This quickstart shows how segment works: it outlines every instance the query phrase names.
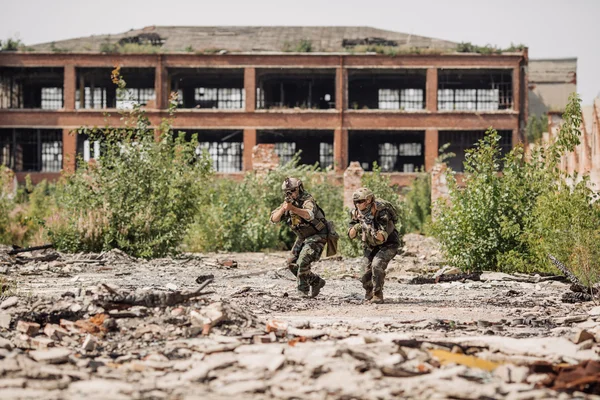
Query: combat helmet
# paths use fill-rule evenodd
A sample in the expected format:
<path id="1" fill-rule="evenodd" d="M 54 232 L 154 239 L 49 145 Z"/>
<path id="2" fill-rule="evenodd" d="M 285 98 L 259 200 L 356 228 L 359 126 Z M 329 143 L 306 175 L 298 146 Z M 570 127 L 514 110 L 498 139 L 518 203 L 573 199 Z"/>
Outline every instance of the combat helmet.
<path id="1" fill-rule="evenodd" d="M 281 188 L 283 192 L 286 192 L 291 191 L 297 188 L 299 188 L 299 192 L 302 193 L 304 188 L 303 189 L 303 184 L 301 180 L 296 178 L 291 177 L 293 178 L 287 177 L 282 184 Z"/>
<path id="2" fill-rule="evenodd" d="M 361 187 L 354 192 L 352 198 L 354 203 L 361 201 L 371 201 L 374 199 L 374 195 L 372 191 L 369 189 L 365 187 Z"/>

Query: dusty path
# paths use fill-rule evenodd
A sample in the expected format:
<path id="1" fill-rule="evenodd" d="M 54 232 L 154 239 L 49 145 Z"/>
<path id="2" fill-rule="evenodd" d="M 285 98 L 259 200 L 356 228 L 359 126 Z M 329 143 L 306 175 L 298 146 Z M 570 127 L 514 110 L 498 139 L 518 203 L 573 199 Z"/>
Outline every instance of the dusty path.
<path id="1" fill-rule="evenodd" d="M 100 256 L 85 255 L 64 256 L 57 260 L 2 267 L 0 273 L 18 283 L 18 304 L 0 311 L 0 356 L 0 388 L 5 394 L 1 398 L 38 398 L 42 387 L 44 398 L 216 398 L 233 395 L 243 398 L 385 398 L 395 395 L 418 398 L 440 397 L 481 398 L 534 398 L 555 397 L 560 394 L 540 387 L 535 372 L 528 366 L 535 360 L 576 363 L 582 360 L 598 359 L 594 335 L 600 334 L 600 316 L 594 315 L 593 304 L 563 304 L 559 298 L 569 288 L 565 283 L 532 277 L 484 274 L 481 281 L 412 285 L 407 282 L 417 274 L 438 270 L 444 263 L 432 240 L 410 234 L 405 254 L 395 258 L 389 266 L 385 289 L 386 304 L 364 304 L 356 260 L 322 260 L 313 267 L 328 283 L 316 300 L 297 296 L 292 274 L 282 269 L 285 253 L 202 254 L 180 259 L 132 260 L 116 251 Z M 106 284 L 118 291 L 143 293 L 196 290 L 198 275 L 214 275 L 214 282 L 206 288 L 215 292 L 182 305 L 154 308 L 134 307 L 132 312 L 102 309 L 93 300 Z M 458 364 L 441 365 L 430 349 L 455 339 L 463 350 L 468 337 L 477 338 L 476 357 L 511 362 L 511 367 L 495 367 L 487 371 Z M 43 315 L 59 315 L 64 319 L 92 321 L 108 314 L 108 323 L 101 318 L 98 332 L 90 324 L 66 335 L 18 331 L 17 320 L 55 324 Z M 64 349 L 69 356 L 58 360 L 37 359 L 31 354 Z M 569 341 L 584 328 L 593 339 L 577 345 Z M 208 321 L 214 326 L 208 335 L 201 335 Z M 540 339 L 553 345 L 538 349 Z M 399 344 L 406 338 L 424 342 Z M 210 322 L 217 315 L 227 323 Z M 351 378 L 353 385 L 339 385 Z M 510 342 L 517 337 L 523 342 Z M 25 372 L 29 368 L 40 373 Z"/>

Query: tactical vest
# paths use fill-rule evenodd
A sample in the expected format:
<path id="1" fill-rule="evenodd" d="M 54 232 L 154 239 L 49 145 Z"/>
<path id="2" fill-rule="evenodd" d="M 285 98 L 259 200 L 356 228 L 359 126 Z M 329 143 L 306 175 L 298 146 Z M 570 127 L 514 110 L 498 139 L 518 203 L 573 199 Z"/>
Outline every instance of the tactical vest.
<path id="1" fill-rule="evenodd" d="M 323 211 L 313 199 L 316 206 L 314 212 L 314 218 L 312 221 L 308 221 L 295 214 L 287 213 L 287 223 L 295 234 L 301 238 L 306 238 L 318 234 L 326 234 L 326 227 L 327 222 Z M 304 202 L 310 198 L 308 197 L 304 197 L 298 202 L 294 201 L 294 206 L 301 208 Z"/>

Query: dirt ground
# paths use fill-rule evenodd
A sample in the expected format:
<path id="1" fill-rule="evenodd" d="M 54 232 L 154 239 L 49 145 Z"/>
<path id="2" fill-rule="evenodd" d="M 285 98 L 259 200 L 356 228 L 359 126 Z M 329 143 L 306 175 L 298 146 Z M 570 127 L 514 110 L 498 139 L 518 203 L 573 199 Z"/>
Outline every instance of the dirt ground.
<path id="1" fill-rule="evenodd" d="M 52 251 L 21 254 L 19 262 L 5 255 L 0 274 L 16 295 L 0 304 L 0 389 L 3 398 L 124 398 L 241 398 L 382 399 L 398 396 L 406 398 L 591 398 L 600 391 L 600 363 L 597 367 L 600 333 L 600 310 L 592 303 L 561 303 L 561 295 L 570 289 L 567 283 L 545 277 L 484 272 L 479 279 L 429 284 L 410 284 L 411 278 L 435 273 L 446 266 L 434 239 L 408 234 L 404 252 L 391 261 L 385 283 L 385 304 L 369 304 L 363 300 L 364 292 L 358 280 L 358 260 L 335 257 L 317 262 L 312 269 L 328 281 L 316 299 L 297 296 L 293 275 L 284 268 L 285 253 L 186 254 L 174 259 L 134 260 L 117 251 L 96 255 L 58 255 L 37 261 Z M 198 290 L 197 277 L 209 275 L 215 279 L 203 290 L 213 292 L 182 302 L 123 305 L 126 301 L 152 293 L 165 295 Z M 566 365 L 575 376 L 566 379 L 562 374 Z"/>

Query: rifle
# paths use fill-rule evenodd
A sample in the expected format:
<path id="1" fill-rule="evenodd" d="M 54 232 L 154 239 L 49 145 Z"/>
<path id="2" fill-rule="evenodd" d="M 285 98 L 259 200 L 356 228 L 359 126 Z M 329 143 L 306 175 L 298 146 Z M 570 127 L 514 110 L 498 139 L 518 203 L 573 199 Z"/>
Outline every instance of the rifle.
<path id="1" fill-rule="evenodd" d="M 285 191 L 285 202 L 290 203 L 292 203 L 293 202 L 292 193 L 291 191 L 287 191 L 286 193 Z"/>

